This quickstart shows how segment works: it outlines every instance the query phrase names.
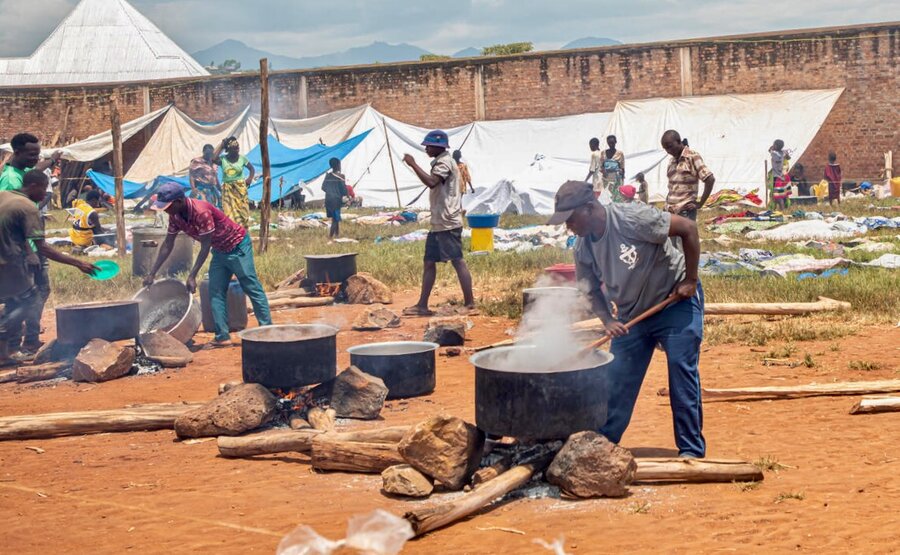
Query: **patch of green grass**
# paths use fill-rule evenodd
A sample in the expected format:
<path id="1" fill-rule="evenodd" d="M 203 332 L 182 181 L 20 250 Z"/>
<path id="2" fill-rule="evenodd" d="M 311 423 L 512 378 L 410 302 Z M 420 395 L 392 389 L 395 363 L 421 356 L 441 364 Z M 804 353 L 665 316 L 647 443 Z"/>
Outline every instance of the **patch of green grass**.
<path id="1" fill-rule="evenodd" d="M 797 351 L 797 347 L 790 341 L 781 347 L 770 351 L 766 356 L 766 358 L 784 359 L 790 357 Z"/>
<path id="2" fill-rule="evenodd" d="M 882 363 L 868 361 L 864 360 L 850 360 L 848 363 L 848 367 L 850 370 L 861 371 L 874 371 L 882 369 L 883 367 Z"/>
<path id="3" fill-rule="evenodd" d="M 813 368 L 817 365 L 816 364 L 812 357 L 809 353 L 806 353 L 802 362 L 805 367 L 809 368 Z"/>
<path id="4" fill-rule="evenodd" d="M 841 348 L 840 344 L 836 343 L 834 343 L 829 346 L 829 351 L 834 352 L 840 352 Z"/>
<path id="5" fill-rule="evenodd" d="M 774 501 L 775 504 L 779 504 L 786 501 L 791 500 L 796 500 L 801 501 L 805 499 L 805 493 L 801 492 L 780 492 L 776 497 Z"/>

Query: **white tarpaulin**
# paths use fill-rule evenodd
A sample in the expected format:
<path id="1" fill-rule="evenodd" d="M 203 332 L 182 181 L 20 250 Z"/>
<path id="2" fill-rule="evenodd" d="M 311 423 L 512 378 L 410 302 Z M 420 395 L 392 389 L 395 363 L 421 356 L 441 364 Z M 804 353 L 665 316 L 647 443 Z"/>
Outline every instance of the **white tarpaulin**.
<path id="1" fill-rule="evenodd" d="M 101 158 L 112 152 L 113 148 L 111 131 L 105 131 L 85 139 L 60 148 L 45 148 L 41 153 L 47 157 L 58 150 L 62 150 L 62 156 L 64 160 L 83 162 L 92 162 Z M 158 110 L 127 122 L 121 125 L 123 143 L 135 135 L 164 114 L 171 110 L 173 106 L 169 105 Z M 10 144 L 0 145 L 0 150 L 12 151 Z"/>
<path id="2" fill-rule="evenodd" d="M 224 122 L 206 125 L 198 123 L 176 108 L 171 109 L 161 120 L 159 126 L 125 176 L 126 180 L 143 183 L 151 181 L 160 175 L 180 176 L 185 175 L 192 159 L 201 155 L 203 144 L 219 145 L 224 138 L 234 135 L 246 123 L 249 107 Z M 248 150 L 255 146 L 255 142 L 241 145 Z"/>
<path id="3" fill-rule="evenodd" d="M 692 97 L 618 102 L 606 133 L 616 135 L 619 149 L 626 153 L 626 180 L 630 180 L 636 172 L 643 170 L 648 181 L 651 200 L 664 200 L 667 192 L 666 168 L 669 156 L 661 149 L 660 140 L 666 130 L 673 129 L 689 140 L 690 147 L 697 150 L 716 177 L 715 190 L 726 188 L 746 193 L 753 189 L 759 189 L 761 198 L 764 192 L 766 162 L 769 158 L 768 149 L 775 139 L 783 139 L 795 162 L 801 157 L 827 117 L 843 89 L 827 90 L 785 91 L 775 93 Z M 645 162 L 629 165 L 627 155 L 637 152 L 645 153 Z"/>
<path id="4" fill-rule="evenodd" d="M 270 131 L 283 145 L 293 149 L 303 149 L 321 143 L 331 146 L 344 141 L 350 137 L 353 130 L 367 109 L 366 105 L 337 111 L 315 117 L 295 120 L 279 119 L 271 118 Z"/>

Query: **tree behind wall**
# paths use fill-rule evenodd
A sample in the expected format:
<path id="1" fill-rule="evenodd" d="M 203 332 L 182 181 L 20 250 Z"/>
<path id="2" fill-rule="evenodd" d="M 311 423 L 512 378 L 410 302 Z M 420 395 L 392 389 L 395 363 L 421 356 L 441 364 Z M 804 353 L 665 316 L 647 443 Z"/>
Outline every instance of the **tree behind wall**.
<path id="1" fill-rule="evenodd" d="M 501 44 L 485 47 L 483 48 L 482 53 L 483 56 L 488 56 L 511 55 L 531 52 L 533 49 L 533 43 L 529 42 L 519 42 L 515 43 Z"/>

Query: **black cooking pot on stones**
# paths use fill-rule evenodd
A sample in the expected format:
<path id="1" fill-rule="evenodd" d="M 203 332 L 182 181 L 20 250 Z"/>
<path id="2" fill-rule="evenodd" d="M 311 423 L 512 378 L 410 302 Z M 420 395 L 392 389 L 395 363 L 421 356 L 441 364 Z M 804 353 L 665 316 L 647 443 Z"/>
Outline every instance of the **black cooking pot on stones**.
<path id="1" fill-rule="evenodd" d="M 312 255 L 305 255 L 306 262 L 307 280 L 314 284 L 319 283 L 341 283 L 357 273 L 357 253 L 348 253 L 344 254 Z"/>
<path id="2" fill-rule="evenodd" d="M 475 383 L 476 425 L 486 433 L 532 440 L 546 440 L 565 439 L 576 432 L 599 429 L 606 421 L 608 391 L 606 366 L 613 358 L 609 352 L 596 351 L 578 364 L 573 364 L 574 368 L 547 371 L 537 367 L 537 352 L 533 346 L 514 346 L 491 349 L 473 356 L 470 360 L 476 368 Z M 561 354 L 559 359 L 564 360 L 567 355 Z"/>
<path id="3" fill-rule="evenodd" d="M 311 325 L 289 324 L 267 326 L 245 330 L 239 333 L 242 343 L 242 367 L 243 381 L 249 383 L 258 383 L 270 389 L 290 389 L 329 381 L 336 376 L 337 359 L 336 336 L 338 329 L 327 325 Z"/>
<path id="4" fill-rule="evenodd" d="M 60 306 L 55 309 L 56 315 L 57 339 L 60 343 L 74 347 L 80 348 L 87 344 L 91 339 L 98 338 L 108 341 L 116 341 L 136 338 L 140 332 L 139 302 L 134 300 L 98 302 Z"/>
<path id="5" fill-rule="evenodd" d="M 387 387 L 389 399 L 413 397 L 428 394 L 434 391 L 436 382 L 435 365 L 435 352 L 439 345 L 431 342 L 421 342 L 404 341 L 376 343 L 356 346 L 347 349 L 351 356 L 351 364 L 366 373 L 382 379 Z"/>

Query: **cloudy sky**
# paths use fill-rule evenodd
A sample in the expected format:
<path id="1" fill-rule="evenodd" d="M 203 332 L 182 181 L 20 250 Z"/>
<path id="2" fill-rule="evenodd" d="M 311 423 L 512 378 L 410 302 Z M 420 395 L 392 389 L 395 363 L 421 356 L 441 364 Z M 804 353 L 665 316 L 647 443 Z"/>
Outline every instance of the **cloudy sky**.
<path id="1" fill-rule="evenodd" d="M 446 0 L 442 2 L 404 0 L 180 0 L 131 0 L 132 4 L 190 53 L 231 38 L 280 55 L 305 56 L 336 52 L 378 40 L 392 43 L 407 42 L 437 53 L 448 54 L 464 48 L 516 41 L 532 41 L 538 49 L 550 49 L 584 36 L 604 36 L 626 42 L 640 42 L 808 27 L 828 26 L 889 20 L 897 0 L 869 0 L 861 3 L 842 0 L 803 0 L 767 2 L 752 0 Z M 0 0 L 0 17 L 4 22 L 0 40 L 0 57 L 29 55 L 77 2 L 77 0 Z"/>

